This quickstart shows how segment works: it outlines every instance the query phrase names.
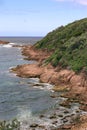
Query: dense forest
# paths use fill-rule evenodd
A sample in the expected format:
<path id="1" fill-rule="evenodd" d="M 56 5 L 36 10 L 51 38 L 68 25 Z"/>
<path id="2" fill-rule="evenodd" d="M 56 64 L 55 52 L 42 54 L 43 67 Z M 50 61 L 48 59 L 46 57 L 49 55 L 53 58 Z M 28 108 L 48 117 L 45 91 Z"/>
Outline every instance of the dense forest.
<path id="1" fill-rule="evenodd" d="M 51 56 L 45 61 L 45 63 L 49 63 L 49 62 L 55 67 L 59 65 L 60 66 L 64 68 L 66 68 L 74 70 L 76 72 L 81 72 L 83 69 L 85 73 L 87 70 L 87 18 L 85 18 L 80 20 L 79 20 L 69 24 L 65 26 L 62 26 L 54 30 L 46 35 L 42 40 L 37 42 L 35 45 L 36 48 L 41 49 L 47 49 L 48 52 L 51 51 L 53 52 Z"/>

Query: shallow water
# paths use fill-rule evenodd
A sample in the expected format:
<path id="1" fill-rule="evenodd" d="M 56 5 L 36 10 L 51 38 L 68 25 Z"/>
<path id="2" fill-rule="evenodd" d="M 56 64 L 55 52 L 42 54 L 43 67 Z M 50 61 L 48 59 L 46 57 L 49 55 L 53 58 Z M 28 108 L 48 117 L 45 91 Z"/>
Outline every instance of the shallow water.
<path id="1" fill-rule="evenodd" d="M 33 84 L 39 81 L 39 79 L 25 79 L 17 77 L 14 74 L 10 73 L 9 72 L 9 68 L 13 66 L 15 66 L 21 64 L 31 63 L 31 61 L 29 61 L 23 60 L 23 56 L 22 56 L 19 48 L 13 48 L 9 45 L 3 45 L 5 46 L 0 46 L 0 120 L 5 120 L 10 119 L 15 117 L 20 116 L 21 112 L 26 110 L 27 111 L 33 113 L 39 113 L 40 111 L 44 111 L 44 110 L 49 108 L 50 106 L 54 104 L 53 102 L 52 104 L 51 98 L 48 98 L 50 93 L 49 91 L 44 91 L 40 89 L 33 88 L 32 85 Z M 50 102 L 51 100 L 51 104 L 46 103 L 46 102 Z"/>
<path id="2" fill-rule="evenodd" d="M 36 84 L 39 83 L 39 79 L 37 78 L 22 78 L 18 77 L 14 74 L 9 71 L 11 67 L 22 64 L 30 63 L 33 61 L 29 61 L 22 59 L 24 58 L 21 54 L 21 50 L 20 48 L 12 47 L 13 42 L 8 45 L 0 45 L 0 120 L 11 120 L 15 118 L 19 119 L 22 123 L 21 128 L 21 130 L 27 130 L 29 126 L 29 124 L 33 124 L 31 123 L 36 122 L 40 124 L 44 124 L 48 130 L 50 130 L 50 127 L 48 126 L 55 126 L 53 127 L 59 126 L 64 123 L 62 118 L 63 118 L 68 115 L 76 114 L 76 112 L 79 108 L 79 104 L 72 104 L 71 110 L 60 106 L 59 104 L 65 99 L 60 97 L 54 98 L 51 97 L 52 94 L 54 94 L 54 92 L 48 90 L 52 88 L 52 87 L 53 86 L 46 83 L 42 84 L 41 82 L 38 87 Z M 56 120 L 49 117 L 54 114 L 55 112 L 57 116 L 56 121 L 57 119 L 58 123 L 54 125 L 51 123 Z M 66 110 L 68 111 L 68 114 L 64 114 L 65 109 Z M 58 117 L 59 113 L 63 115 L 63 117 Z M 45 116 L 42 118 L 38 117 L 43 114 Z M 56 93 L 58 97 L 59 94 L 60 93 Z M 79 113 L 82 113 L 82 111 L 79 111 Z"/>

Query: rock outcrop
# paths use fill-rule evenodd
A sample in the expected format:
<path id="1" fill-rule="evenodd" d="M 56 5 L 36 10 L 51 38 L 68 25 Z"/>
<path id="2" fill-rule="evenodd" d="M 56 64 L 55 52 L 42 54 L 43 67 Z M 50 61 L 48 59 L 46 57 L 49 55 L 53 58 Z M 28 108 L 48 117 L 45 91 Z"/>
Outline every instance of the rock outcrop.
<path id="1" fill-rule="evenodd" d="M 68 99 L 73 99 L 81 103 L 80 109 L 83 109 L 87 111 L 87 81 L 86 76 L 83 71 L 79 74 L 77 74 L 73 71 L 68 69 L 62 69 L 60 66 L 54 67 L 50 64 L 46 65 L 44 61 L 47 58 L 52 54 L 50 52 L 50 54 L 45 50 L 37 50 L 32 46 L 26 46 L 22 48 L 22 55 L 23 53 L 26 57 L 27 55 L 27 59 L 35 60 L 38 61 L 32 64 L 19 65 L 15 68 L 14 68 L 11 70 L 19 76 L 22 77 L 28 77 L 26 78 L 33 77 L 39 77 L 42 83 L 43 82 L 47 82 L 53 84 L 54 84 L 54 86 L 53 90 L 56 91 L 63 91 L 67 90 L 67 94 L 66 92 L 63 96 L 70 98 Z M 62 128 L 66 129 L 77 130 L 85 130 L 87 127 L 87 123 L 86 121 L 82 121 L 82 118 L 86 118 L 87 120 L 86 116 L 82 116 L 80 120 L 78 120 L 82 122 L 76 122 L 75 120 L 75 125 L 70 124 L 70 125 L 63 126 L 63 127 L 58 129 L 62 130 Z"/>
<path id="2" fill-rule="evenodd" d="M 4 41 L 0 40 L 0 44 L 8 44 L 9 42 L 8 41 Z"/>
<path id="3" fill-rule="evenodd" d="M 77 95 L 81 94 L 86 93 L 87 85 L 87 81 L 85 77 L 87 77 L 83 74 L 85 73 L 76 74 L 74 71 L 66 69 L 63 69 L 59 67 L 54 68 L 51 64 L 45 65 L 44 62 L 45 59 L 48 58 L 51 53 L 50 54 L 45 50 L 37 50 L 32 46 L 28 46 L 26 47 L 27 46 L 23 47 L 22 53 L 28 57 L 28 59 L 36 60 L 38 62 L 31 64 L 23 65 L 19 65 L 15 68 L 11 69 L 19 76 L 24 77 L 39 77 L 42 82 L 46 82 L 56 85 L 56 89 L 59 86 L 63 87 L 62 86 L 66 87 L 64 86 L 71 88 L 70 92 L 71 96 L 73 93 L 73 95 Z"/>

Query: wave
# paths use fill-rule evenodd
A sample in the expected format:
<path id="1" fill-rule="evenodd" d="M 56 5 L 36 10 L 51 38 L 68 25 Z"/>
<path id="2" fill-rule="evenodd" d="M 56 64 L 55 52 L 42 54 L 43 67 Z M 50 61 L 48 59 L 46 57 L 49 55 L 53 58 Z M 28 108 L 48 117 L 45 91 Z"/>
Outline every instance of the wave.
<path id="1" fill-rule="evenodd" d="M 18 111 L 19 111 L 18 115 L 17 115 L 19 120 L 22 121 L 30 121 L 28 120 L 33 119 L 32 112 L 28 109 L 24 108 L 23 110 L 23 106 L 21 109 L 19 106 Z"/>
<path id="2" fill-rule="evenodd" d="M 8 43 L 10 44 L 2 45 L 2 47 L 4 47 L 9 48 L 13 46 L 15 43 Z"/>
<path id="3" fill-rule="evenodd" d="M 52 85 L 48 83 L 34 83 L 33 86 L 35 88 L 37 88 L 45 90 L 49 90 L 53 92 L 52 89 L 53 89 L 53 85 Z"/>
<path id="4" fill-rule="evenodd" d="M 42 126 L 46 126 L 44 127 L 48 130 L 50 130 L 53 126 L 56 127 L 56 125 L 52 123 L 52 121 L 49 117 L 49 113 L 46 117 L 42 118 L 38 117 L 40 116 L 36 116 L 32 114 L 32 110 L 31 112 L 28 108 L 28 110 L 26 109 L 27 110 L 23 109 L 25 110 L 21 109 L 20 110 L 19 116 L 18 114 L 17 117 L 18 121 L 20 121 L 20 129 L 23 130 L 29 130 L 30 126 L 33 124 L 37 124 L 39 127 L 39 125 Z M 37 128 L 38 130 L 38 127 Z"/>

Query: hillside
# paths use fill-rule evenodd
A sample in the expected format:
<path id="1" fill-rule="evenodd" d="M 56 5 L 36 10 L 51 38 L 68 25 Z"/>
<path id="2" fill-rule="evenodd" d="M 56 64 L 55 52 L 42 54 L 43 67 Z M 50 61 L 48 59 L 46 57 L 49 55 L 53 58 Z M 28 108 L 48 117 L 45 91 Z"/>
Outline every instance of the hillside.
<path id="1" fill-rule="evenodd" d="M 68 116 L 69 114 L 64 117 L 63 115 L 62 119 L 64 119 L 64 121 L 63 125 L 58 128 L 58 130 L 64 130 L 62 129 L 71 130 L 85 130 L 87 127 L 87 115 L 83 112 L 79 111 L 82 110 L 87 112 L 87 18 L 80 20 L 69 24 L 63 27 L 64 26 L 62 26 L 51 32 L 45 37 L 40 41 L 33 45 L 29 45 L 25 46 L 22 47 L 22 54 L 27 57 L 24 58 L 28 60 L 32 60 L 37 61 L 29 64 L 27 64 L 19 65 L 14 68 L 11 69 L 11 72 L 13 72 L 18 76 L 24 78 L 39 78 L 40 84 L 46 83 L 50 83 L 54 86 L 50 89 L 53 91 L 59 92 L 61 97 L 65 97 L 67 99 L 65 100 L 59 104 L 63 107 L 69 107 L 73 112 L 73 108 L 71 108 L 71 103 L 77 103 L 77 104 L 79 108 L 78 111 L 76 107 L 76 109 L 75 118 L 72 113 L 72 115 Z M 57 110 L 56 108 L 54 115 L 53 113 L 52 119 L 55 119 L 55 113 L 58 113 L 59 109 L 59 105 Z M 54 94 L 50 97 L 54 98 L 59 98 L 59 94 L 57 97 L 56 93 L 51 92 Z M 34 85 L 38 88 L 41 87 L 37 84 Z M 69 119 L 70 123 L 68 126 L 68 122 L 65 121 Z M 54 124 L 52 121 L 52 125 Z M 57 120 L 59 117 L 58 115 Z M 45 89 L 44 86 L 43 89 Z M 57 104 L 58 106 L 58 101 Z M 58 120 L 57 123 L 58 125 Z"/>
<path id="2" fill-rule="evenodd" d="M 84 70 L 85 74 L 87 70 L 87 18 L 83 19 L 82 19 L 69 24 L 65 26 L 62 26 L 51 32 L 47 34 L 47 36 L 45 37 L 40 41 L 35 44 L 35 47 L 39 49 L 45 49 L 49 52 L 51 51 L 53 52 L 52 55 L 44 62 L 49 63 L 49 62 L 55 67 L 59 65 L 60 66 L 63 68 L 66 68 L 74 70 L 75 72 L 79 72 L 83 70 Z"/>

